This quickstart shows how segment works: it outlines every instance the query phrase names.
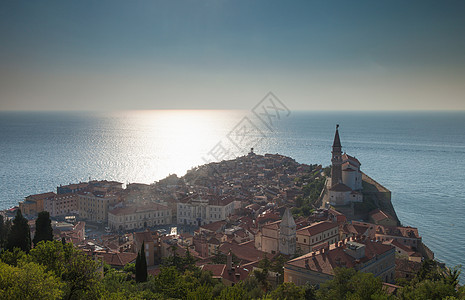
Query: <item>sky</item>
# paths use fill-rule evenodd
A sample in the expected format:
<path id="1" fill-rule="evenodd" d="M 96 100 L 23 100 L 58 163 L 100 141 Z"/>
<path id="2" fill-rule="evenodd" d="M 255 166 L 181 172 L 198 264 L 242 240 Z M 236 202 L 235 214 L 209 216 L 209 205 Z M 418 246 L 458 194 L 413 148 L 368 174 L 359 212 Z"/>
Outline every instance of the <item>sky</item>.
<path id="1" fill-rule="evenodd" d="M 76 1 L 36 1 L 0 0 L 0 110 L 123 110 L 154 109 L 250 109 L 271 90 L 290 110 L 465 110 L 465 1 L 347 1 L 197 0 L 131 1 L 124 0 Z"/>

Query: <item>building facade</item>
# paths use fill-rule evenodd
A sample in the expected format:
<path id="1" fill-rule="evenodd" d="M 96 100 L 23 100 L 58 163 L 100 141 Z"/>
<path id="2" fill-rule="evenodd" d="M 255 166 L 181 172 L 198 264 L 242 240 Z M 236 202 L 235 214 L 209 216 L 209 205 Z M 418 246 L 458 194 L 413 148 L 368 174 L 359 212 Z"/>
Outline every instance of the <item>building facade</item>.
<path id="1" fill-rule="evenodd" d="M 55 198 L 56 194 L 52 192 L 47 192 L 49 193 L 45 193 L 32 195 L 27 196 L 24 201 L 19 202 L 19 209 L 21 210 L 22 214 L 29 217 L 33 217 L 38 215 L 38 213 L 44 211 L 45 207 L 44 206 L 44 202 L 47 201 L 52 200 Z"/>
<path id="2" fill-rule="evenodd" d="M 150 203 L 142 205 L 135 205 L 112 208 L 108 213 L 108 226 L 111 230 L 116 231 L 139 229 L 161 225 L 171 224 L 172 218 L 172 214 L 171 209 L 166 206 L 156 203 Z"/>
<path id="3" fill-rule="evenodd" d="M 95 191 L 92 192 L 88 191 L 83 192 L 78 192 L 78 208 L 80 217 L 86 219 L 90 221 L 99 222 L 106 222 L 108 218 L 109 207 L 113 206 L 119 202 L 117 194 Z"/>
<path id="4" fill-rule="evenodd" d="M 198 226 L 224 220 L 234 213 L 234 198 L 229 196 L 205 195 L 196 194 L 183 199 L 177 204 L 177 223 L 185 225 L 196 225 Z"/>
<path id="5" fill-rule="evenodd" d="M 339 224 L 327 221 L 322 221 L 310 225 L 300 229 L 296 233 L 296 238 L 297 248 L 303 253 L 308 253 L 312 251 L 320 245 L 337 243 L 339 240 L 339 230 L 338 225 Z"/>
<path id="6" fill-rule="evenodd" d="M 58 194 L 54 197 L 49 199 L 44 200 L 44 210 L 49 212 L 51 217 L 64 216 L 71 214 L 76 214 L 79 212 L 78 207 L 78 194 L 72 193 L 66 193 L 64 194 Z"/>

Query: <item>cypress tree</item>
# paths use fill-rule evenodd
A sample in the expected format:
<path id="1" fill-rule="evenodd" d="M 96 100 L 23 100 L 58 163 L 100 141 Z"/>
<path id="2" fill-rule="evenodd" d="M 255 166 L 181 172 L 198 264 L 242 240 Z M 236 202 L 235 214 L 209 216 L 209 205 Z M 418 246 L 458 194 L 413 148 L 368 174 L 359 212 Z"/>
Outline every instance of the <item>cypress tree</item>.
<path id="1" fill-rule="evenodd" d="M 20 209 L 18 209 L 9 233 L 8 236 L 6 249 L 13 251 L 14 248 L 18 248 L 28 253 L 31 248 L 31 243 L 30 228 L 27 219 L 23 217 Z"/>
<path id="2" fill-rule="evenodd" d="M 141 264 L 140 259 L 140 251 L 138 251 L 137 254 L 137 256 L 135 264 L 135 270 L 136 282 L 140 282 L 139 281 L 141 275 L 139 274 L 141 273 L 140 270 L 141 266 L 139 265 Z"/>
<path id="3" fill-rule="evenodd" d="M 148 277 L 147 270 L 147 264 L 145 254 L 145 244 L 143 241 L 142 246 L 140 252 L 138 252 L 138 255 L 136 259 L 136 282 L 146 282 Z"/>
<path id="4" fill-rule="evenodd" d="M 7 225 L 4 219 L 3 215 L 0 214 L 0 249 L 2 249 L 5 245 L 7 237 L 8 231 Z"/>
<path id="5" fill-rule="evenodd" d="M 36 228 L 35 235 L 33 241 L 35 247 L 40 241 L 52 241 L 53 239 L 53 229 L 52 229 L 50 217 L 49 212 L 45 211 L 43 211 L 38 214 L 38 217 L 35 223 L 36 224 Z"/>

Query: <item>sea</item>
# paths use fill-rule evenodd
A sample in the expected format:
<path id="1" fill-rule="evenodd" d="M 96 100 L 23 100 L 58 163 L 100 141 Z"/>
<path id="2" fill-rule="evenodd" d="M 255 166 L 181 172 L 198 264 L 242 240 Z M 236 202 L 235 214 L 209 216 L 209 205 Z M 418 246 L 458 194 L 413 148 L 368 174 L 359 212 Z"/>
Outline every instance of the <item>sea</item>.
<path id="1" fill-rule="evenodd" d="M 248 153 L 251 147 L 256 154 L 277 153 L 294 158 L 298 163 L 329 165 L 336 123 L 340 125 L 339 129 L 343 151 L 360 159 L 362 170 L 392 192 L 392 202 L 402 225 L 417 227 L 424 242 L 435 254 L 436 258 L 450 266 L 465 265 L 465 112 L 326 112 L 278 110 L 273 114 L 260 113 L 256 109 L 248 111 L 185 110 L 93 112 L 0 112 L 0 209 L 6 209 L 16 205 L 28 195 L 56 190 L 56 186 L 94 179 L 116 180 L 125 183 L 152 183 L 171 174 L 183 175 L 190 169 L 211 161 L 231 158 Z"/>

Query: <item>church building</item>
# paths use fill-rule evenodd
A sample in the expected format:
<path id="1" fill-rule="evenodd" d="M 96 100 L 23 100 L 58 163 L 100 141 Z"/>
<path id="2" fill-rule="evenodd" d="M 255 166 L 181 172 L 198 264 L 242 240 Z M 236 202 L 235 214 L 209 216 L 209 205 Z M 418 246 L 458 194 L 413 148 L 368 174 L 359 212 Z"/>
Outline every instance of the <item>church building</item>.
<path id="1" fill-rule="evenodd" d="M 352 202 L 363 202 L 362 189 L 362 173 L 360 169 L 361 164 L 359 160 L 345 153 L 343 155 L 338 129 L 340 125 L 336 125 L 336 131 L 332 148 L 332 153 L 331 178 L 327 181 L 328 197 L 327 201 L 332 205 L 344 205 L 349 204 Z"/>
<path id="2" fill-rule="evenodd" d="M 281 220 L 269 223 L 261 227 L 259 231 L 255 236 L 255 245 L 256 249 L 273 254 L 277 253 L 281 253 L 285 255 L 291 255 L 295 254 L 296 248 L 296 224 L 292 215 L 290 212 L 289 208 L 286 208 Z"/>

